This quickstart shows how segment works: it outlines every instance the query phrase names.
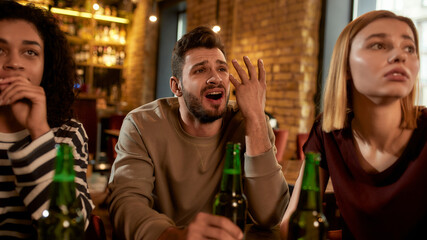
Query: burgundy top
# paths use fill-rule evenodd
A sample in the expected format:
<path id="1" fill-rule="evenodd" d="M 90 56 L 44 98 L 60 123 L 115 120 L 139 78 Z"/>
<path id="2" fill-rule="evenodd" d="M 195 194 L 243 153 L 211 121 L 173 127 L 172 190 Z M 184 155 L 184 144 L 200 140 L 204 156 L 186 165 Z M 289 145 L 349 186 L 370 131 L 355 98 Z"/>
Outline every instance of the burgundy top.
<path id="1" fill-rule="evenodd" d="M 343 228 L 343 235 L 352 234 L 355 239 L 415 239 L 426 238 L 427 231 L 423 231 L 427 225 L 427 109 L 424 109 L 418 121 L 418 126 L 414 131 L 403 153 L 391 167 L 379 173 L 368 173 L 359 165 L 352 135 L 351 126 L 343 129 L 325 133 L 321 128 L 321 117 L 315 121 L 308 140 L 304 146 L 304 152 L 317 151 L 321 153 L 321 167 L 329 171 L 340 213 L 348 228 Z"/>

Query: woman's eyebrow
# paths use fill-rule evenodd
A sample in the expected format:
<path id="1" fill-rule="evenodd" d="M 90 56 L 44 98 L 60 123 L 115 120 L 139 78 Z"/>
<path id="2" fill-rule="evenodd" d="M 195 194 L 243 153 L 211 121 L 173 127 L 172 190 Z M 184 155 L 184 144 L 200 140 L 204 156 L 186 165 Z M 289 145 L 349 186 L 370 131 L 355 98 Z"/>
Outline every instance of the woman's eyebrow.
<path id="1" fill-rule="evenodd" d="M 39 42 L 30 40 L 23 40 L 23 44 L 26 45 L 36 45 L 40 47 L 41 49 L 41 44 Z"/>
<path id="2" fill-rule="evenodd" d="M 383 33 L 374 33 L 376 34 L 372 34 L 367 37 L 366 40 L 370 40 L 369 39 L 378 37 L 379 38 L 386 38 L 387 34 Z"/>
<path id="3" fill-rule="evenodd" d="M 368 40 L 372 38 L 378 37 L 379 38 L 386 38 L 388 35 L 384 33 L 374 33 L 376 34 L 372 34 L 367 37 L 366 40 Z M 410 41 L 414 42 L 414 40 L 411 36 L 406 34 L 402 34 L 401 37 L 405 39 L 412 40 Z"/>
<path id="4" fill-rule="evenodd" d="M 39 42 L 30 40 L 24 40 L 21 42 L 25 45 L 34 45 L 39 47 L 42 48 L 41 44 Z M 3 38 L 0 38 L 0 43 L 6 44 L 10 43 L 5 39 Z"/>

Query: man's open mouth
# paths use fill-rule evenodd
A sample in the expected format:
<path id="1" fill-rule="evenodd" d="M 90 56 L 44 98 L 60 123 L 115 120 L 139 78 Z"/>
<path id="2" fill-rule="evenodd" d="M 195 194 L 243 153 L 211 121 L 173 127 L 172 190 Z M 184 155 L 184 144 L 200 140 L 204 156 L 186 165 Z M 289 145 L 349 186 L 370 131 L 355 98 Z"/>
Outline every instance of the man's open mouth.
<path id="1" fill-rule="evenodd" d="M 211 92 L 207 94 L 206 97 L 206 98 L 210 99 L 217 100 L 222 98 L 223 94 L 222 92 Z"/>

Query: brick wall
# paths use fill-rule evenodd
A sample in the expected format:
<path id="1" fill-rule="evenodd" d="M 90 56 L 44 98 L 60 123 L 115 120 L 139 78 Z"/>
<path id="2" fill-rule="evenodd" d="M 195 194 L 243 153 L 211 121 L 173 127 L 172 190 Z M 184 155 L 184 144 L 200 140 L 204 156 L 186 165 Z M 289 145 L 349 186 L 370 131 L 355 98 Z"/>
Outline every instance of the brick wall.
<path id="1" fill-rule="evenodd" d="M 148 21 L 148 15 L 151 8 L 151 1 L 144 1 L 139 2 L 133 14 L 132 22 L 128 31 L 128 35 L 126 53 L 123 76 L 125 80 L 124 84 L 122 84 L 122 101 L 126 101 L 128 105 L 124 108 L 128 111 L 155 99 L 156 69 L 158 41 L 158 23 L 152 23 Z"/>
<path id="2" fill-rule="evenodd" d="M 220 0 L 219 24 L 222 28 L 220 35 L 226 46 L 228 60 L 235 58 L 242 64 L 242 57 L 248 55 L 254 62 L 258 58 L 262 58 L 266 67 L 267 77 L 267 93 L 266 110 L 276 117 L 281 129 L 286 129 L 290 131 L 284 159 L 296 158 L 296 137 L 298 133 L 309 131 L 315 116 L 314 96 L 317 90 L 317 74 L 319 45 L 318 36 L 321 11 L 321 0 Z M 187 11 L 188 31 L 199 25 L 213 25 L 216 21 L 216 1 L 210 0 L 187 0 Z"/>

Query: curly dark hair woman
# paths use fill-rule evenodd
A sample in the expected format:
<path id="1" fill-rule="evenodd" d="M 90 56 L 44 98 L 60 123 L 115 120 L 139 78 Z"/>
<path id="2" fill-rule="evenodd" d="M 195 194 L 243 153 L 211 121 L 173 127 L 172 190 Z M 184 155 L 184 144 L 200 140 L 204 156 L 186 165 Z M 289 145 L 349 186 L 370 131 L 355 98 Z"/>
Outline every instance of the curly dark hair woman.
<path id="1" fill-rule="evenodd" d="M 42 81 L 40 85 L 44 89 L 46 96 L 48 122 L 51 127 L 57 127 L 72 117 L 72 106 L 75 96 L 73 91 L 73 87 L 77 80 L 76 68 L 68 42 L 64 34 L 59 28 L 57 19 L 48 11 L 29 4 L 25 7 L 18 3 L 7 0 L 1 3 L 0 12 L 0 20 L 24 20 L 35 25 L 38 32 L 44 43 L 45 48 L 44 51 L 45 60 L 44 65 L 44 71 Z"/>
<path id="2" fill-rule="evenodd" d="M 30 5 L 25 6 L 13 1 L 0 0 L 0 184 L 3 188 L 0 192 L 0 220 L 0 239 L 37 239 L 37 235 L 43 235 L 44 231 L 37 232 L 37 224 L 41 218 L 48 215 L 42 213 L 55 201 L 51 201 L 50 190 L 53 184 L 53 175 L 55 168 L 56 148 L 57 144 L 68 144 L 73 150 L 76 200 L 71 203 L 80 209 L 78 216 L 71 221 L 78 223 L 81 235 L 85 226 L 89 226 L 88 219 L 94 206 L 89 193 L 86 176 L 88 161 L 88 138 L 83 125 L 73 118 L 71 109 L 74 99 L 73 85 L 77 81 L 74 61 L 65 35 L 60 31 L 57 21 L 49 11 Z M 81 239 L 64 235 L 59 239 Z M 52 239 L 45 235 L 42 239 Z M 65 235 L 68 231 L 62 231 Z"/>

